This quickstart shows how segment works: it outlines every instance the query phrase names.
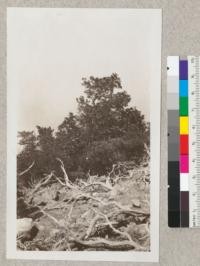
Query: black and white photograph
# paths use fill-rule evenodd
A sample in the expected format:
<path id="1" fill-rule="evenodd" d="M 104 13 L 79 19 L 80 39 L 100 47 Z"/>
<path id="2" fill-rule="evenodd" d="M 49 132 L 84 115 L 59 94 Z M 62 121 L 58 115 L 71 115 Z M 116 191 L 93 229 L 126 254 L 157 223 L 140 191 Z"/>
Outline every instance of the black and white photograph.
<path id="1" fill-rule="evenodd" d="M 7 169 L 7 254 L 9 258 L 29 259 L 145 261 L 157 261 L 159 252 L 159 200 L 160 124 L 160 101 L 161 29 L 161 11 L 157 9 L 133 9 L 19 8 L 7 8 L 7 103 L 8 108 L 7 125 L 8 136 Z"/>

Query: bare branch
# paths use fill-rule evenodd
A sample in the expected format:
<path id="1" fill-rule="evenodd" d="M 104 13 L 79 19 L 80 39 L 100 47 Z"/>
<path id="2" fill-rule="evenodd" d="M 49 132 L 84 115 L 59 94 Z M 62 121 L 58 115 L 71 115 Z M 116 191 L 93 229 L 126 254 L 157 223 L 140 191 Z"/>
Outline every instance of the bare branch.
<path id="1" fill-rule="evenodd" d="M 118 181 L 123 179 L 124 181 L 126 179 L 130 179 L 130 176 L 118 176 L 115 180 L 115 184 L 119 182 Z"/>
<path id="2" fill-rule="evenodd" d="M 89 184 L 93 182 L 94 182 L 95 178 L 99 177 L 97 176 L 99 175 L 90 175 L 90 168 L 87 174 L 88 176 L 87 182 L 88 180 Z"/>
<path id="3" fill-rule="evenodd" d="M 33 194 L 42 186 L 46 185 L 52 177 L 53 175 L 52 171 L 49 175 L 48 175 L 43 179 L 41 180 L 43 181 L 41 181 L 36 185 L 31 194 Z"/>
<path id="4" fill-rule="evenodd" d="M 23 175 L 29 171 L 30 171 L 30 169 L 34 166 L 35 162 L 34 160 L 31 165 L 26 169 L 18 174 L 18 176 L 22 176 Z"/>
<path id="5" fill-rule="evenodd" d="M 52 220 L 52 222 L 53 220 L 55 224 L 56 223 L 59 227 L 60 225 L 60 224 L 58 220 L 54 217 L 43 210 L 41 208 L 41 212 L 45 215 L 43 216 L 46 216 Z"/>
<path id="6" fill-rule="evenodd" d="M 149 216 L 150 214 L 151 213 L 140 210 L 128 208 L 127 207 L 120 204 L 115 201 L 111 201 L 113 202 L 110 202 L 110 204 L 113 204 L 121 210 L 118 212 L 122 213 L 129 214 L 127 213 L 134 215 L 140 215 Z"/>
<path id="7" fill-rule="evenodd" d="M 92 186 L 96 186 L 94 185 L 101 186 L 106 189 L 108 190 L 112 190 L 112 187 L 111 186 L 106 184 L 102 182 L 92 182 L 94 183 L 86 184 L 85 183 L 84 189 L 89 187 Z"/>
<path id="8" fill-rule="evenodd" d="M 131 216 L 135 216 L 139 215 L 149 217 L 150 215 L 150 213 L 148 212 L 146 212 L 138 210 L 131 210 L 121 209 L 115 213 L 116 215 L 123 214 L 129 215 Z"/>
<path id="9" fill-rule="evenodd" d="M 94 227 L 96 223 L 101 217 L 98 213 L 92 220 L 87 230 L 86 234 L 84 238 L 87 239 L 89 238 L 93 230 L 93 226 Z"/>
<path id="10" fill-rule="evenodd" d="M 88 184 L 88 183 L 82 180 L 80 180 L 80 183 L 84 185 L 85 186 L 89 185 Z"/>
<path id="11" fill-rule="evenodd" d="M 83 193 L 78 195 L 77 195 L 72 205 L 68 214 L 68 219 L 72 218 L 71 217 L 72 211 L 76 203 L 79 199 L 83 197 L 84 198 L 93 199 L 95 201 L 99 202 L 104 205 L 104 202 L 103 202 L 99 199 L 93 197 L 89 195 Z"/>
<path id="12" fill-rule="evenodd" d="M 61 243 L 62 245 L 65 240 L 65 238 L 62 238 L 62 239 L 55 243 L 53 246 L 52 250 L 56 250 L 54 251 L 60 250 Z"/>
<path id="13" fill-rule="evenodd" d="M 96 215 L 101 215 L 106 221 L 111 229 L 116 233 L 124 237 L 130 241 L 131 245 L 133 245 L 135 247 L 139 247 L 139 243 L 138 245 L 135 241 L 133 241 L 131 237 L 127 232 L 123 232 L 119 230 L 114 227 L 113 226 L 108 217 L 108 216 L 103 213 L 99 211 L 97 211 L 93 209 L 93 211 L 96 211 L 94 212 L 98 214 Z"/>
<path id="14" fill-rule="evenodd" d="M 47 216 L 49 218 L 60 227 L 63 228 L 63 224 L 62 224 L 53 216 L 44 211 L 44 209 L 43 209 L 38 206 L 38 207 L 40 210 L 44 215 L 45 216 Z"/>
<path id="15" fill-rule="evenodd" d="M 69 183 L 69 179 L 65 169 L 63 161 L 59 158 L 56 158 L 56 160 L 60 162 L 61 166 L 61 168 L 63 172 L 65 179 L 66 185 L 70 184 Z"/>
<path id="16" fill-rule="evenodd" d="M 71 218 L 72 211 L 75 205 L 76 201 L 76 199 L 72 204 L 68 214 L 68 220 L 72 219 Z"/>
<path id="17" fill-rule="evenodd" d="M 64 184 L 54 173 L 53 176 L 62 186 L 65 186 L 65 182 Z"/>
<path id="18" fill-rule="evenodd" d="M 114 164 L 113 163 L 111 171 L 108 173 L 109 178 L 113 172 L 114 174 L 115 167 L 118 165 Z"/>

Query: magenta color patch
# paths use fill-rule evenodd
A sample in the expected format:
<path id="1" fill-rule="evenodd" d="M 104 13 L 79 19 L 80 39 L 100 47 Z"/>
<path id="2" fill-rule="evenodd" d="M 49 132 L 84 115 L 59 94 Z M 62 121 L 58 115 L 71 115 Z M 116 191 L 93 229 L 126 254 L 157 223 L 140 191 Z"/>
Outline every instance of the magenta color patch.
<path id="1" fill-rule="evenodd" d="M 187 155 L 181 155 L 180 158 L 180 173 L 188 173 L 189 171 L 189 156 Z"/>

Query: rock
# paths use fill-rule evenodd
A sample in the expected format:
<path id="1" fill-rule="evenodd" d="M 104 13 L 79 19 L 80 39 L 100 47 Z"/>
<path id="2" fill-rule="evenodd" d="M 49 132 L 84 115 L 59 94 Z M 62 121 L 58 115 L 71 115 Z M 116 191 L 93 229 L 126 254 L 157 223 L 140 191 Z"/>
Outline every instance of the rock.
<path id="1" fill-rule="evenodd" d="M 141 206 L 141 202 L 137 199 L 133 199 L 135 200 L 131 200 L 132 206 L 135 207 L 140 208 Z"/>
<path id="2" fill-rule="evenodd" d="M 18 239 L 20 239 L 22 243 L 26 241 L 31 241 L 35 238 L 39 231 L 38 227 L 34 224 L 32 219 L 30 218 L 25 218 L 21 219 L 17 219 L 17 235 Z"/>
<path id="3" fill-rule="evenodd" d="M 33 220 L 30 218 L 24 218 L 20 219 L 17 219 L 17 235 L 25 232 L 30 231 L 33 225 Z"/>

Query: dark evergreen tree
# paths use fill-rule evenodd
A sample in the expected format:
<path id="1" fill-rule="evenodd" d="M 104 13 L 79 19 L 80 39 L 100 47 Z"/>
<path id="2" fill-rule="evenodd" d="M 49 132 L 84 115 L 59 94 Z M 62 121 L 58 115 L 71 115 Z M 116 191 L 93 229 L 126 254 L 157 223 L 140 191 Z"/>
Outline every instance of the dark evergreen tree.
<path id="1" fill-rule="evenodd" d="M 34 170 L 32 169 L 31 174 L 38 178 L 42 178 L 43 174 L 47 174 L 53 170 L 60 174 L 60 166 L 56 158 L 60 158 L 64 163 L 67 171 L 71 180 L 77 177 L 84 177 L 89 169 L 91 173 L 98 174 L 106 174 L 115 162 L 131 160 L 138 164 L 143 160 L 147 148 L 150 144 L 150 132 L 149 123 L 145 122 L 144 117 L 137 108 L 129 106 L 131 98 L 123 88 L 118 74 L 114 73 L 110 76 L 101 78 L 91 76 L 89 79 L 83 78 L 82 83 L 84 90 L 84 94 L 77 99 L 78 107 L 78 114 L 70 113 L 58 127 L 56 132 L 50 127 L 43 127 L 37 126 L 37 133 L 24 131 L 19 133 L 19 144 L 22 145 L 22 149 L 18 156 L 18 171 L 24 170 L 35 160 Z"/>

